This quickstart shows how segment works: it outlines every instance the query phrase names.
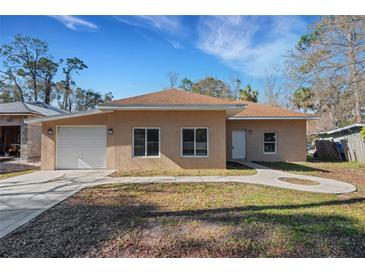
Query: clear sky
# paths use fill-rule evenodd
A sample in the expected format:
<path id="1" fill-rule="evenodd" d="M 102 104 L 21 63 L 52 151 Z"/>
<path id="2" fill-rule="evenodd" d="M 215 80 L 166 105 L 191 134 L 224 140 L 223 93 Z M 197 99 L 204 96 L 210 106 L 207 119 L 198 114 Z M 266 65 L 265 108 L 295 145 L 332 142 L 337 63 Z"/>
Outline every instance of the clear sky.
<path id="1" fill-rule="evenodd" d="M 90 67 L 76 76 L 77 84 L 81 87 L 105 92 L 111 91 L 115 98 L 122 98 L 159 90 L 168 86 L 167 72 L 172 71 L 179 73 L 180 78 L 186 77 L 195 81 L 210 75 L 228 82 L 238 74 L 243 81 L 243 85 L 249 83 L 260 91 L 263 87 L 263 78 L 268 74 L 274 74 L 280 80 L 280 69 L 286 52 L 294 46 L 300 36 L 308 32 L 308 26 L 319 18 L 298 16 L 224 16 L 220 17 L 210 16 L 56 16 L 0 16 L 0 45 L 10 42 L 15 34 L 20 34 L 39 38 L 48 42 L 51 54 L 57 59 L 71 57 L 81 58 Z M 263 101 L 262 91 L 259 99 Z"/>

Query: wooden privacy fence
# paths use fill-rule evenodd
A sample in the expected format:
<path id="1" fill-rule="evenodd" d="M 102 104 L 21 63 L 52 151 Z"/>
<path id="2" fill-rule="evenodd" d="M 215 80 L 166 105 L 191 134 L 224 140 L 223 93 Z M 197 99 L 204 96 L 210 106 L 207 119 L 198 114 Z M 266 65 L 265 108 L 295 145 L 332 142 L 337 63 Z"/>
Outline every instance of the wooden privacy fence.
<path id="1" fill-rule="evenodd" d="M 320 160 L 324 160 L 341 161 L 341 158 L 339 153 L 334 142 L 329 140 L 316 140 L 315 143 L 317 158 Z"/>
<path id="2" fill-rule="evenodd" d="M 348 140 L 344 139 L 340 141 L 344 149 L 346 157 L 348 161 L 356 161 L 360 162 L 365 163 L 365 143 L 359 138 L 353 138 Z"/>
<path id="3" fill-rule="evenodd" d="M 343 149 L 343 153 L 347 161 L 356 161 L 365 163 L 365 144 L 361 138 L 349 138 L 340 140 Z M 331 140 L 316 140 L 315 142 L 317 157 L 320 161 L 321 160 L 342 161 L 341 155 L 335 142 Z"/>

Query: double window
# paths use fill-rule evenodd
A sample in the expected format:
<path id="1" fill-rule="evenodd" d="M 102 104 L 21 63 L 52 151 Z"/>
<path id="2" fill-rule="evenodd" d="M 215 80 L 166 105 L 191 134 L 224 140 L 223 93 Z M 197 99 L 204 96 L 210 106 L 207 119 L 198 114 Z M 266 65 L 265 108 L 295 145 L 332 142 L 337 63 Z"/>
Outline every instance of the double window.
<path id="1" fill-rule="evenodd" d="M 133 133 L 133 156 L 136 157 L 158 157 L 160 153 L 160 129 L 158 128 L 134 128 Z"/>
<path id="2" fill-rule="evenodd" d="M 182 128 L 182 156 L 195 157 L 204 157 L 208 156 L 208 129 L 206 128 Z"/>
<path id="3" fill-rule="evenodd" d="M 276 154 L 277 150 L 277 138 L 276 133 L 272 132 L 270 133 L 264 133 L 264 144 L 263 142 L 264 148 L 264 153 L 267 154 Z"/>

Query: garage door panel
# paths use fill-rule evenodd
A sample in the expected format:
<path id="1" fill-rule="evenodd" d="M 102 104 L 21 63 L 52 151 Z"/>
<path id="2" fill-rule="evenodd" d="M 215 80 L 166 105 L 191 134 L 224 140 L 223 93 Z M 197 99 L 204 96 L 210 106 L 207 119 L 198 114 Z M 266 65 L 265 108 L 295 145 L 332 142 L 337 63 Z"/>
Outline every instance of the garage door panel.
<path id="1" fill-rule="evenodd" d="M 106 127 L 79 127 L 72 126 L 68 127 L 58 127 L 57 146 L 57 169 L 82 169 L 105 168 L 106 150 Z"/>

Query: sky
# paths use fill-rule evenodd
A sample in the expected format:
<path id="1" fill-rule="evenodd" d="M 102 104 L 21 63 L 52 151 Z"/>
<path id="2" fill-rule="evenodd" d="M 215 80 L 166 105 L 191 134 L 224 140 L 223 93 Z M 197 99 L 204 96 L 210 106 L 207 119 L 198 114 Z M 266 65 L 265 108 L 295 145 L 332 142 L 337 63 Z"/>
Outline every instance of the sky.
<path id="1" fill-rule="evenodd" d="M 169 86 L 167 73 L 174 72 L 179 74 L 180 79 L 185 77 L 195 82 L 210 75 L 230 83 L 238 75 L 242 80 L 242 85 L 250 84 L 260 92 L 259 101 L 264 101 L 263 90 L 263 81 L 268 74 L 277 78 L 278 82 L 282 81 L 282 67 L 286 53 L 294 47 L 301 35 L 308 33 L 310 25 L 316 21 L 319 17 L 301 16 L 0 16 L 0 45 L 11 42 L 15 34 L 34 37 L 47 41 L 52 55 L 56 59 L 72 57 L 78 57 L 87 64 L 88 68 L 75 77 L 78 86 L 104 92 L 112 92 L 115 98 L 123 98 L 160 90 Z M 56 78 L 61 79 L 61 71 Z"/>

